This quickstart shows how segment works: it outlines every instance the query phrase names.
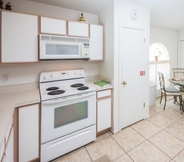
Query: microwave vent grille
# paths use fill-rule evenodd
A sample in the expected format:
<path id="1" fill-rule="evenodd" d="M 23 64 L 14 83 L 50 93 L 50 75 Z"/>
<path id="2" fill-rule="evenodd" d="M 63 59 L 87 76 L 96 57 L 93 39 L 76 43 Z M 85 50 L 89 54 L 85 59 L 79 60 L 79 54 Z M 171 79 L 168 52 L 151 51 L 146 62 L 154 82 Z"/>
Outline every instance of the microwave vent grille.
<path id="1" fill-rule="evenodd" d="M 41 35 L 41 40 L 50 40 L 50 36 L 45 35 Z"/>
<path id="2" fill-rule="evenodd" d="M 89 38 L 81 38 L 67 37 L 58 36 L 48 35 L 41 35 L 40 39 L 42 40 L 53 41 L 68 42 L 75 42 L 78 43 L 76 42 L 81 43 L 89 43 Z"/>
<path id="3" fill-rule="evenodd" d="M 84 43 L 89 43 L 89 39 L 85 39 L 79 38 L 78 37 L 77 42 L 82 42 L 80 43 L 86 42 Z"/>
<path id="4" fill-rule="evenodd" d="M 51 40 L 55 41 L 68 42 L 76 42 L 76 38 L 60 37 L 51 36 Z"/>

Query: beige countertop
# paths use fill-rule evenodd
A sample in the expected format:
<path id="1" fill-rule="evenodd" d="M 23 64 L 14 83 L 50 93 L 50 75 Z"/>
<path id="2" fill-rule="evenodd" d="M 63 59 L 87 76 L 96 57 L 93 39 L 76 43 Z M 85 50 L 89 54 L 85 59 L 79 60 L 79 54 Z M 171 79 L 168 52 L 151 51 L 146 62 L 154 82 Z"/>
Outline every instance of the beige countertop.
<path id="1" fill-rule="evenodd" d="M 29 90 L 16 92 L 0 94 L 0 145 L 5 136 L 5 133 L 9 123 L 13 117 L 13 114 L 16 107 L 19 107 L 32 104 L 38 103 L 40 102 L 40 98 L 39 89 L 32 89 L 34 90 Z"/>

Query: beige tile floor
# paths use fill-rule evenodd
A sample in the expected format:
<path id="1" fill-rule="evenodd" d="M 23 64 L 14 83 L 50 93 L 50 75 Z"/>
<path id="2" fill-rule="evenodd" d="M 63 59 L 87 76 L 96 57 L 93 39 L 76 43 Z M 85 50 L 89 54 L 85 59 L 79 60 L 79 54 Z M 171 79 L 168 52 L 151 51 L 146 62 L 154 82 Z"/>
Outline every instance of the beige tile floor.
<path id="1" fill-rule="evenodd" d="M 111 132 L 106 133 L 98 137 L 96 141 L 78 149 L 53 161 L 54 162 L 92 162 L 105 154 L 107 154 L 112 162 L 184 162 L 184 113 L 182 114 L 180 113 L 179 106 L 172 103 L 172 101 L 167 102 L 166 110 L 163 111 L 163 104 L 159 104 L 159 98 L 155 105 L 150 108 L 150 117 L 146 119 L 132 125 L 124 129 L 116 134 L 112 134 Z"/>

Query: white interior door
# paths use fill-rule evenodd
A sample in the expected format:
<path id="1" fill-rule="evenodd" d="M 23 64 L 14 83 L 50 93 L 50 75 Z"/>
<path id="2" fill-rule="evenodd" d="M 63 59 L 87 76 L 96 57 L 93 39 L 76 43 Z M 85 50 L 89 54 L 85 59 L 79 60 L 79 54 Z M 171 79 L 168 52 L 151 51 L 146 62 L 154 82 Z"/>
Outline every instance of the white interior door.
<path id="1" fill-rule="evenodd" d="M 145 69 L 145 44 L 144 40 L 145 36 L 145 31 L 136 29 L 122 27 L 121 30 L 121 45 L 120 49 L 121 53 L 121 83 L 122 81 L 121 90 L 121 103 L 122 113 L 121 128 L 123 128 L 136 122 L 144 118 L 144 113 L 145 91 L 145 77 L 144 73 Z"/>

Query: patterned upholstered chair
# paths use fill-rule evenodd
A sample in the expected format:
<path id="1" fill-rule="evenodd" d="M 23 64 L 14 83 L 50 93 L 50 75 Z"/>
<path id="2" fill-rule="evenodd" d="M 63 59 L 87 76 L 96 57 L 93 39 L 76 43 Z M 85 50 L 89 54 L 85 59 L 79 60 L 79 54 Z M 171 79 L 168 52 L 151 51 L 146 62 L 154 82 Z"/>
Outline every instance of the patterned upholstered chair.
<path id="1" fill-rule="evenodd" d="M 173 77 L 174 78 L 182 78 L 183 77 L 184 79 L 184 68 L 174 68 L 172 69 Z"/>
<path id="2" fill-rule="evenodd" d="M 172 100 L 173 99 L 175 102 L 177 97 L 179 98 L 180 110 L 182 109 L 182 94 L 179 89 L 178 89 L 174 86 L 165 87 L 165 83 L 164 76 L 161 72 L 158 72 L 159 80 L 160 87 L 161 93 L 160 104 L 161 104 L 163 96 L 164 96 L 165 100 L 164 101 L 164 106 L 163 110 L 165 110 L 166 104 L 166 103 L 168 100 Z M 168 96 L 171 96 L 172 98 L 168 98 Z"/>

